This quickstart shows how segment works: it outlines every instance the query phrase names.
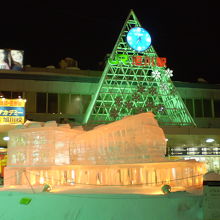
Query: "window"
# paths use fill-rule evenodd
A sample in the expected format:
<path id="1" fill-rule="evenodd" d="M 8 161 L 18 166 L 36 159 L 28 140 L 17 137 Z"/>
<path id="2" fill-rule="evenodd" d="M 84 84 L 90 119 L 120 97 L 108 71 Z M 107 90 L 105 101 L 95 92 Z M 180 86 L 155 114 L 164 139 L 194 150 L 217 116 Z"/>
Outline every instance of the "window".
<path id="1" fill-rule="evenodd" d="M 37 93 L 36 101 L 37 103 L 37 113 L 57 113 L 58 111 L 58 95 L 53 93 Z"/>
<path id="2" fill-rule="evenodd" d="M 82 104 L 83 110 L 82 108 L 82 113 L 86 113 L 85 112 L 91 100 L 91 96 L 89 95 L 83 95 L 81 96 L 82 100 Z"/>
<path id="3" fill-rule="evenodd" d="M 58 96 L 57 94 L 49 93 L 48 96 L 48 113 L 57 113 L 58 111 Z"/>
<path id="4" fill-rule="evenodd" d="M 185 99 L 185 104 L 188 110 L 192 117 L 194 116 L 193 109 L 193 100 L 191 99 Z"/>
<path id="5" fill-rule="evenodd" d="M 203 108 L 202 104 L 202 100 L 198 99 L 196 99 L 194 100 L 195 108 L 195 117 L 203 117 L 203 111 L 202 106 Z"/>
<path id="6" fill-rule="evenodd" d="M 37 103 L 37 113 L 46 113 L 46 93 L 37 93 L 37 101 L 36 99 Z"/>
<path id="7" fill-rule="evenodd" d="M 73 95 L 72 93 L 70 101 L 71 113 L 74 114 L 81 114 L 83 109 L 82 108 L 82 100 L 80 95 L 75 94 Z"/>
<path id="8" fill-rule="evenodd" d="M 60 112 L 63 114 L 67 114 L 71 112 L 71 110 L 69 106 L 70 98 L 69 94 L 60 94 L 59 97 L 59 101 L 60 105 L 59 103 L 60 108 Z"/>
<path id="9" fill-rule="evenodd" d="M 204 117 L 212 117 L 212 105 L 211 100 L 205 99 L 203 101 Z"/>
<path id="10" fill-rule="evenodd" d="M 214 100 L 214 111 L 215 117 L 220 117 L 220 100 Z"/>
<path id="11" fill-rule="evenodd" d="M 12 92 L 12 98 L 15 99 L 20 98 L 18 97 L 22 98 L 22 94 L 23 96 L 22 92 Z"/>
<path id="12" fill-rule="evenodd" d="M 1 93 L 0 91 L 1 96 L 3 96 L 5 98 L 12 99 L 10 98 L 15 99 L 16 99 L 20 97 L 21 99 L 23 97 L 23 93 L 22 92 L 18 92 L 6 91 L 2 91 Z"/>
<path id="13" fill-rule="evenodd" d="M 2 91 L 1 93 L 1 97 L 2 96 L 5 98 L 11 98 L 11 91 Z"/>

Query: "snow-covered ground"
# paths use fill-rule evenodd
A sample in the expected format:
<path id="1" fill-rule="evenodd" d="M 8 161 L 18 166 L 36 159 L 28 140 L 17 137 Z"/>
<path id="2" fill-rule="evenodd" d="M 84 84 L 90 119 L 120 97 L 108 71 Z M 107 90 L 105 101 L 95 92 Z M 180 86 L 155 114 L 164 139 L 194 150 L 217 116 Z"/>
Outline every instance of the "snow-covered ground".
<path id="1" fill-rule="evenodd" d="M 172 192 L 166 195 L 162 194 L 159 188 L 127 187 L 90 187 L 73 186 L 69 187 L 59 187 L 55 188 L 50 192 L 42 192 L 42 188 L 15 188 L 11 187 L 7 188 L 0 188 L 0 220 L 203 220 L 203 211 L 202 209 L 203 197 L 201 189 L 192 189 L 188 191 L 180 191 Z M 28 198 L 32 200 L 28 205 L 20 204 L 21 198 Z M 147 193 L 153 193 L 156 195 L 150 195 Z"/>

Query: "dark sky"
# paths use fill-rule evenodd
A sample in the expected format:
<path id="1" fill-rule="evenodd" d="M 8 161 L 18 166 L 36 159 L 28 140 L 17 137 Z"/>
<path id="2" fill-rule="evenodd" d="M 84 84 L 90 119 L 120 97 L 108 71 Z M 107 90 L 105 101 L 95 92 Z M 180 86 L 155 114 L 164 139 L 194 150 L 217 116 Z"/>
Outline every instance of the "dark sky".
<path id="1" fill-rule="evenodd" d="M 158 1 L 136 1 L 132 4 L 108 1 L 102 1 L 102 3 L 96 4 L 92 1 L 88 2 L 83 0 L 80 5 L 79 1 L 45 1 L 44 2 L 36 1 L 29 1 L 29 3 L 23 3 L 19 2 L 13 5 L 9 3 L 3 7 L 3 13 L 4 21 L 1 25 L 0 48 L 11 48 L 24 50 L 24 65 L 29 64 L 33 66 L 42 67 L 49 65 L 53 65 L 57 66 L 59 61 L 66 57 L 71 57 L 78 60 L 80 69 L 90 69 L 94 70 L 99 68 L 99 62 L 103 60 L 106 54 L 111 52 L 131 8 L 133 9 L 141 24 L 151 35 L 152 39 L 152 43 L 159 56 L 167 58 L 168 63 L 168 67 L 174 70 L 174 75 L 173 80 L 182 81 L 195 82 L 200 76 L 211 83 L 220 83 L 219 70 L 219 56 L 217 48 L 217 15 L 213 5 L 211 9 L 208 3 L 204 4 L 200 1 L 176 1 L 178 5 L 174 5 L 165 1 L 162 3 Z"/>

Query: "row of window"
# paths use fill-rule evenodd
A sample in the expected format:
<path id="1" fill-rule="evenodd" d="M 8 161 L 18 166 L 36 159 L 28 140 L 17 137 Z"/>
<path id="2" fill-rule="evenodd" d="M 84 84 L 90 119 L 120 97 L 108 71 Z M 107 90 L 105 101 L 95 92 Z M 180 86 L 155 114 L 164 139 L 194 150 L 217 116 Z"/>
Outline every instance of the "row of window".
<path id="1" fill-rule="evenodd" d="M 74 114 L 81 114 L 85 113 L 87 107 L 91 99 L 90 95 L 65 94 L 45 93 L 36 93 L 36 113 L 51 113 Z M 220 118 L 220 100 L 206 99 L 183 99 L 186 106 L 193 118 L 201 117 L 208 118 L 212 117 L 213 118 Z M 19 97 L 23 98 L 23 92 L 1 91 L 1 96 L 7 98 L 19 98 Z M 26 110 L 29 112 L 29 109 Z"/>
<path id="2" fill-rule="evenodd" d="M 213 118 L 219 118 L 220 116 L 220 100 L 206 99 L 183 99 L 188 110 L 193 118 L 200 117 L 208 118 L 212 117 Z"/>
<path id="3" fill-rule="evenodd" d="M 47 93 L 37 93 L 36 96 L 36 112 L 39 113 L 52 113 L 73 114 L 81 114 L 85 113 L 87 107 L 90 101 L 91 97 L 90 95 L 61 94 Z"/>
<path id="4" fill-rule="evenodd" d="M 23 95 L 23 93 L 22 92 L 18 92 L 6 91 L 1 91 L 0 93 L 0 97 L 2 97 L 10 99 L 16 99 L 20 97 L 21 99 Z"/>
<path id="5" fill-rule="evenodd" d="M 28 113 L 53 113 L 72 114 L 72 115 L 85 113 L 87 107 L 90 102 L 91 97 L 90 95 L 68 94 L 43 93 L 36 93 L 35 92 L 34 97 L 29 98 L 29 100 L 27 100 L 26 111 Z M 11 98 L 17 99 L 15 98 L 26 98 L 27 94 L 20 92 L 2 91 L 0 94 L 1 97 L 12 99 Z"/>

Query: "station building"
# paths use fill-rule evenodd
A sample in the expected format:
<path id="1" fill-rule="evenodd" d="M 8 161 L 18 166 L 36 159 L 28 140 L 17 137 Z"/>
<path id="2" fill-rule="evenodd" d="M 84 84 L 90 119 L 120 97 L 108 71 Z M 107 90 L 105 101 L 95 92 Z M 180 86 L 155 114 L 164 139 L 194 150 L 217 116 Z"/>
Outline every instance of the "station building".
<path id="1" fill-rule="evenodd" d="M 72 126 L 81 125 L 87 108 L 91 100 L 97 89 L 99 81 L 103 71 L 81 70 L 76 67 L 61 69 L 49 67 L 47 68 L 41 68 L 25 67 L 22 71 L 4 70 L 0 70 L 0 96 L 6 98 L 23 98 L 27 100 L 26 105 L 26 114 L 25 116 L 27 121 L 51 121 L 55 120 L 59 123 L 68 123 Z M 204 83 L 193 83 L 174 81 L 174 84 L 196 124 L 196 127 L 180 126 L 162 126 L 167 138 L 167 156 L 175 160 L 180 158 L 189 159 L 195 159 L 201 161 L 206 161 L 210 170 L 220 170 L 220 85 Z M 13 125 L 0 125 L 0 146 L 3 148 L 7 147 L 7 142 L 2 139 L 7 136 L 7 131 L 15 126 Z"/>
<path id="2" fill-rule="evenodd" d="M 28 66 L 23 67 L 23 52 L 15 50 L 1 50 L 1 58 L 10 57 L 9 63 L 0 66 L 0 98 L 11 99 L 26 99 L 25 123 L 33 121 L 56 121 L 60 123 L 68 123 L 72 126 L 87 124 L 89 117 L 94 116 L 93 122 L 110 122 L 131 114 L 137 114 L 137 112 L 154 110 L 158 121 L 164 131 L 167 141 L 167 156 L 173 159 L 194 159 L 206 162 L 209 170 L 220 170 L 220 85 L 201 83 L 174 82 L 170 79 L 172 72 L 166 65 L 166 58 L 158 56 L 151 43 L 150 34 L 142 27 L 132 9 L 131 10 L 120 33 L 110 57 L 108 57 L 104 71 L 80 70 L 76 61 L 69 59 L 60 63 L 60 69 L 50 66 L 43 68 L 35 68 Z M 7 136 L 7 131 L 15 126 L 9 123 L 5 125 L 3 122 L 0 126 L 0 146 L 7 147 L 7 142 L 2 139 Z M 14 60 L 22 66 L 12 65 Z"/>

